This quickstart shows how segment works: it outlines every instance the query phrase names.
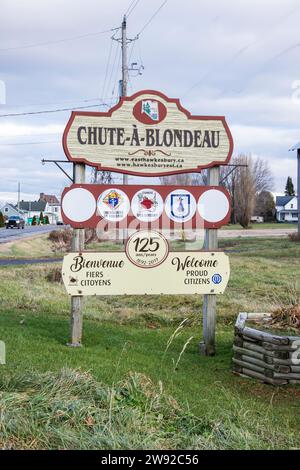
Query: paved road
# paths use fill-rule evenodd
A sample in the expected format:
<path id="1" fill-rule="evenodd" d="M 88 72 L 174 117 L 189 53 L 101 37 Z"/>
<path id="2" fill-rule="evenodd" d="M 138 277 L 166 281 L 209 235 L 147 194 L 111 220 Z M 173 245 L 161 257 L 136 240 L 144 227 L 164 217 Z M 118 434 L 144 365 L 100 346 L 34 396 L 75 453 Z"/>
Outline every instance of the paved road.
<path id="1" fill-rule="evenodd" d="M 42 233 L 47 233 L 58 228 L 60 228 L 55 225 L 49 225 L 45 226 L 26 226 L 24 230 L 22 229 L 10 229 L 0 228 L 0 243 L 4 243 L 11 242 L 21 239 L 23 239 L 37 235 L 44 234 Z"/>

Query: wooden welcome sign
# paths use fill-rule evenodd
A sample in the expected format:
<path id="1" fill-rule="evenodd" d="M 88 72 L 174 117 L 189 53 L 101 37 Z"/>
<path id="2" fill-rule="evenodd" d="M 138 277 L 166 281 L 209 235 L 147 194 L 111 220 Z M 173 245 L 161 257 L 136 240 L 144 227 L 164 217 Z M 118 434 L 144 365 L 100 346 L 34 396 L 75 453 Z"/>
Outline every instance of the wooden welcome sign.
<path id="1" fill-rule="evenodd" d="M 154 295 L 223 294 L 228 282 L 230 271 L 228 256 L 221 252 L 169 252 L 168 244 L 164 242 L 162 234 L 153 232 L 149 234 L 137 232 L 127 241 L 126 252 L 115 252 L 97 253 L 93 252 L 77 253 L 69 253 L 64 257 L 62 275 L 65 287 L 69 295 L 77 296 L 106 295 Z M 150 251 L 144 252 L 145 240 L 149 240 L 151 244 Z M 142 243 L 137 246 L 137 241 Z"/>
<path id="2" fill-rule="evenodd" d="M 71 116 L 63 135 L 63 145 L 66 156 L 70 161 L 87 164 L 102 170 L 135 175 L 156 176 L 200 171 L 201 169 L 228 163 L 231 157 L 233 149 L 233 140 L 228 126 L 224 117 L 208 116 L 194 116 L 182 107 L 178 99 L 172 99 L 157 91 L 148 90 L 139 92 L 129 97 L 122 97 L 118 104 L 107 112 L 72 112 Z"/>

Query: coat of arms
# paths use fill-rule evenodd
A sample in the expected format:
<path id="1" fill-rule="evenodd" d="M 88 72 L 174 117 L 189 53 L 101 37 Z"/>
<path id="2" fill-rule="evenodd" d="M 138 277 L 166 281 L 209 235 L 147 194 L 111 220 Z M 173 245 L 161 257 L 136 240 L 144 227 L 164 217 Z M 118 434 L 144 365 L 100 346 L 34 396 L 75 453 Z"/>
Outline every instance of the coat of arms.
<path id="1" fill-rule="evenodd" d="M 158 121 L 159 119 L 158 103 L 157 101 L 149 100 L 143 100 L 142 103 L 142 113 L 145 113 L 148 117 L 154 121 Z"/>

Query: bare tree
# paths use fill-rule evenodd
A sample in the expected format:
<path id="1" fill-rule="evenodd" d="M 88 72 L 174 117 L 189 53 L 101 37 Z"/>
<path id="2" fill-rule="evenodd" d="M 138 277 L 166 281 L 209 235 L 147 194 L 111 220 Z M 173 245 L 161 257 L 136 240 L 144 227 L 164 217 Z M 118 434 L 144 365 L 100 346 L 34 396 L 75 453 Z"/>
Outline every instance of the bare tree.
<path id="1" fill-rule="evenodd" d="M 230 222 L 233 224 L 237 224 L 236 198 L 236 194 L 237 178 L 238 176 L 236 168 L 228 167 L 220 167 L 220 184 L 225 187 L 228 191 L 231 197 L 231 217 Z M 232 165 L 237 165 L 238 163 L 237 157 L 232 160 Z"/>
<path id="2" fill-rule="evenodd" d="M 164 185 L 172 185 L 187 186 L 191 186 L 202 185 L 203 183 L 203 177 L 202 173 L 188 173 L 184 174 L 179 174 L 166 176 L 162 176 L 159 178 L 163 186 Z"/>
<path id="3" fill-rule="evenodd" d="M 250 154 L 241 154 L 232 159 L 231 163 L 238 166 L 232 171 L 231 167 L 227 168 L 225 167 L 221 168 L 221 177 L 220 175 L 221 184 L 225 186 L 231 195 L 232 206 L 231 221 L 234 224 L 239 222 L 243 226 L 248 226 L 256 204 L 256 199 L 261 192 L 271 190 L 273 185 L 273 179 L 271 170 L 267 162 L 259 158 L 254 159 Z M 238 165 L 247 165 L 246 167 Z"/>
<path id="4" fill-rule="evenodd" d="M 268 191 L 272 190 L 273 186 L 273 176 L 270 168 L 268 162 L 260 158 L 256 158 L 254 161 L 251 156 L 251 161 L 253 161 L 253 172 L 255 180 L 255 184 L 256 194 L 258 194 L 264 191 Z"/>
<path id="5" fill-rule="evenodd" d="M 94 184 L 111 184 L 113 181 L 112 173 L 108 171 L 99 171 L 95 168 L 92 169 L 91 178 L 91 183 Z"/>
<path id="6" fill-rule="evenodd" d="M 238 166 L 236 170 L 235 192 L 234 207 L 236 214 L 236 219 L 244 228 L 248 227 L 254 210 L 256 194 L 256 186 L 254 164 L 251 156 L 242 154 L 235 159 L 237 165 L 248 165 L 246 166 Z"/>

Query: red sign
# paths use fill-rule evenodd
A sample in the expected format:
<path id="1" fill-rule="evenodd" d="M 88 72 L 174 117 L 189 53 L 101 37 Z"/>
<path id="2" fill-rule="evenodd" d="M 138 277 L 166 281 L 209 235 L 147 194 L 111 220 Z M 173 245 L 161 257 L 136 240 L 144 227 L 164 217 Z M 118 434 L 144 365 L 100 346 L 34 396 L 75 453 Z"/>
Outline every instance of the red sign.
<path id="1" fill-rule="evenodd" d="M 109 185 L 74 184 L 64 190 L 62 196 L 62 216 L 64 223 L 76 228 L 96 228 L 99 222 L 105 224 L 116 224 L 120 228 L 131 228 L 138 229 L 151 227 L 152 229 L 169 228 L 218 228 L 229 222 L 231 207 L 229 192 L 224 188 L 219 186 L 171 186 Z"/>

